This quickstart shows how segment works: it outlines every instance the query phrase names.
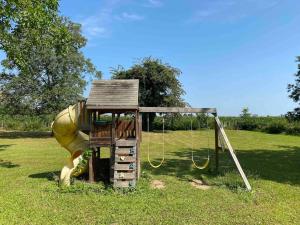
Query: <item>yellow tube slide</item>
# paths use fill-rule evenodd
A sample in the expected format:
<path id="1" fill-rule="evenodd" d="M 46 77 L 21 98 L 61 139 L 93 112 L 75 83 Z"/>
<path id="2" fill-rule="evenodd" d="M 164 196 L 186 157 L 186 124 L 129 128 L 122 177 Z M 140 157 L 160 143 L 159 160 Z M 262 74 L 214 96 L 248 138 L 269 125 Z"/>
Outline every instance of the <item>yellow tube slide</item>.
<path id="1" fill-rule="evenodd" d="M 88 144 L 89 136 L 78 129 L 78 121 L 80 113 L 78 105 L 70 106 L 64 110 L 59 113 L 52 124 L 52 130 L 56 139 L 60 145 L 69 151 L 71 155 L 67 160 L 67 161 L 61 172 L 60 179 L 60 183 L 64 185 L 70 185 L 70 179 L 72 175 L 75 175 L 74 170 L 79 163 L 81 159 L 83 151 L 88 148 Z"/>

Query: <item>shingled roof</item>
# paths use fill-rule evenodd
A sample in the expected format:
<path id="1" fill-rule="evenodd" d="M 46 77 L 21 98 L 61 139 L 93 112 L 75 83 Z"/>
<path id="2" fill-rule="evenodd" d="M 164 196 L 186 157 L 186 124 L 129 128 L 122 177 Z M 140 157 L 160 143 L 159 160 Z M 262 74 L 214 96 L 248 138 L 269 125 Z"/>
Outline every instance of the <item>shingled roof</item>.
<path id="1" fill-rule="evenodd" d="M 89 109 L 138 109 L 138 100 L 139 80 L 97 80 L 93 81 L 91 90 L 89 96 L 87 100 L 86 107 Z"/>

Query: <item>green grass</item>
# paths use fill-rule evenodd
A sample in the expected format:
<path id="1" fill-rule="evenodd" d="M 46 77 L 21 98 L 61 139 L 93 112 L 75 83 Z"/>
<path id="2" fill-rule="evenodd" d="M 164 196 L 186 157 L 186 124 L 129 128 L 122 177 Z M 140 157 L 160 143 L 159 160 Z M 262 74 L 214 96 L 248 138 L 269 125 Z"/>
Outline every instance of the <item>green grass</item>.
<path id="1" fill-rule="evenodd" d="M 177 131 L 165 134 L 165 143 L 166 159 L 165 163 L 160 169 L 152 169 L 147 162 L 147 145 L 148 135 L 144 134 L 142 147 L 143 177 L 140 181 L 136 191 L 116 192 L 109 188 L 105 188 L 103 184 L 89 184 L 79 181 L 69 188 L 59 189 L 56 179 L 68 153 L 51 137 L 45 132 L 40 134 L 16 132 L 10 133 L 4 132 L 0 133 L 0 224 L 160 224 L 300 224 L 300 137 L 284 135 L 273 135 L 256 132 L 238 131 L 228 131 L 228 135 L 253 188 L 251 193 L 245 191 L 242 181 L 227 154 L 222 152 L 220 174 L 215 174 L 213 160 L 210 169 L 203 171 L 193 168 L 190 160 L 192 142 L 187 131 Z M 205 157 L 207 147 L 213 148 L 213 131 L 209 135 L 209 146 L 206 132 L 196 132 L 193 137 L 195 148 L 202 148 L 194 154 Z M 161 157 L 162 141 L 161 133 L 152 133 L 150 146 L 151 156 L 157 163 Z M 192 187 L 188 181 L 193 178 L 202 179 L 212 185 L 212 189 L 204 191 Z M 165 182 L 166 188 L 162 190 L 153 190 L 148 185 L 154 178 Z M 199 158 L 199 164 L 204 163 L 204 158 Z"/>

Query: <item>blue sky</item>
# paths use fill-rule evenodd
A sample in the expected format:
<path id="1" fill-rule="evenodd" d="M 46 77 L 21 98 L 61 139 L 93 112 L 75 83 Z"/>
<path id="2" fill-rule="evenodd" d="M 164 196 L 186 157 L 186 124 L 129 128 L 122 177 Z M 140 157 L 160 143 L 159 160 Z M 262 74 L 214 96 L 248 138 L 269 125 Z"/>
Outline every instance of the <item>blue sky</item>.
<path id="1" fill-rule="evenodd" d="M 110 78 L 110 69 L 119 65 L 128 68 L 142 57 L 151 56 L 159 58 L 182 71 L 180 79 L 186 91 L 185 100 L 195 107 L 217 107 L 221 115 L 238 115 L 243 107 L 248 106 L 251 112 L 260 115 L 281 115 L 294 108 L 295 104 L 287 97 L 286 85 L 294 80 L 293 74 L 297 71 L 296 56 L 300 54 L 299 10 L 300 6 L 299 0 L 167 0 L 93 0 L 84 1 L 61 0 L 60 5 L 61 14 L 69 17 L 74 21 L 82 24 L 83 33 L 88 39 L 88 44 L 83 50 L 85 55 L 103 72 L 105 80 Z M 84 95 L 89 92 L 89 86 Z"/>

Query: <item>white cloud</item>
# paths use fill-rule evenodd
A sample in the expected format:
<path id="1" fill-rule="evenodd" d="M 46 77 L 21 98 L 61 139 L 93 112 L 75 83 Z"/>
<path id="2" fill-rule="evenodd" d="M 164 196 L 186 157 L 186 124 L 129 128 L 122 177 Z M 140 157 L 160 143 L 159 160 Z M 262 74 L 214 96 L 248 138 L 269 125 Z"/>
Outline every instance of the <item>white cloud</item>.
<path id="1" fill-rule="evenodd" d="M 162 7 L 163 6 L 163 2 L 160 0 L 147 0 L 147 3 L 144 5 L 147 7 Z"/>
<path id="2" fill-rule="evenodd" d="M 108 37 L 110 36 L 112 32 L 111 28 L 113 23 L 116 21 L 140 21 L 144 19 L 144 17 L 140 15 L 133 13 L 124 12 L 120 14 L 116 15 L 115 12 L 119 8 L 123 5 L 129 2 L 124 0 L 123 1 L 119 0 L 106 0 L 105 4 L 103 5 L 101 10 L 94 14 L 89 16 L 89 17 L 83 19 L 79 22 L 82 24 L 82 29 L 84 34 L 89 40 L 97 38 L 103 38 Z"/>
<path id="3" fill-rule="evenodd" d="M 234 22 L 246 17 L 247 17 L 265 10 L 268 10 L 278 5 L 282 0 L 246 0 L 242 1 L 238 0 L 220 0 L 216 1 L 212 1 L 200 4 L 201 9 L 195 10 L 191 17 L 185 21 L 189 23 L 202 22 L 207 20 L 211 21 L 226 22 Z"/>
<path id="4" fill-rule="evenodd" d="M 122 12 L 124 13 L 119 14 L 121 15 L 116 16 L 116 19 L 123 21 L 139 21 L 144 19 L 144 17 L 140 15 L 132 13 Z"/>
<path id="5" fill-rule="evenodd" d="M 89 39 L 91 39 L 97 37 L 105 37 L 109 36 L 109 33 L 106 27 L 106 25 L 108 21 L 109 14 L 104 14 L 103 12 L 96 16 L 92 16 L 88 17 L 81 21 L 82 27 L 83 32 L 85 36 Z"/>

